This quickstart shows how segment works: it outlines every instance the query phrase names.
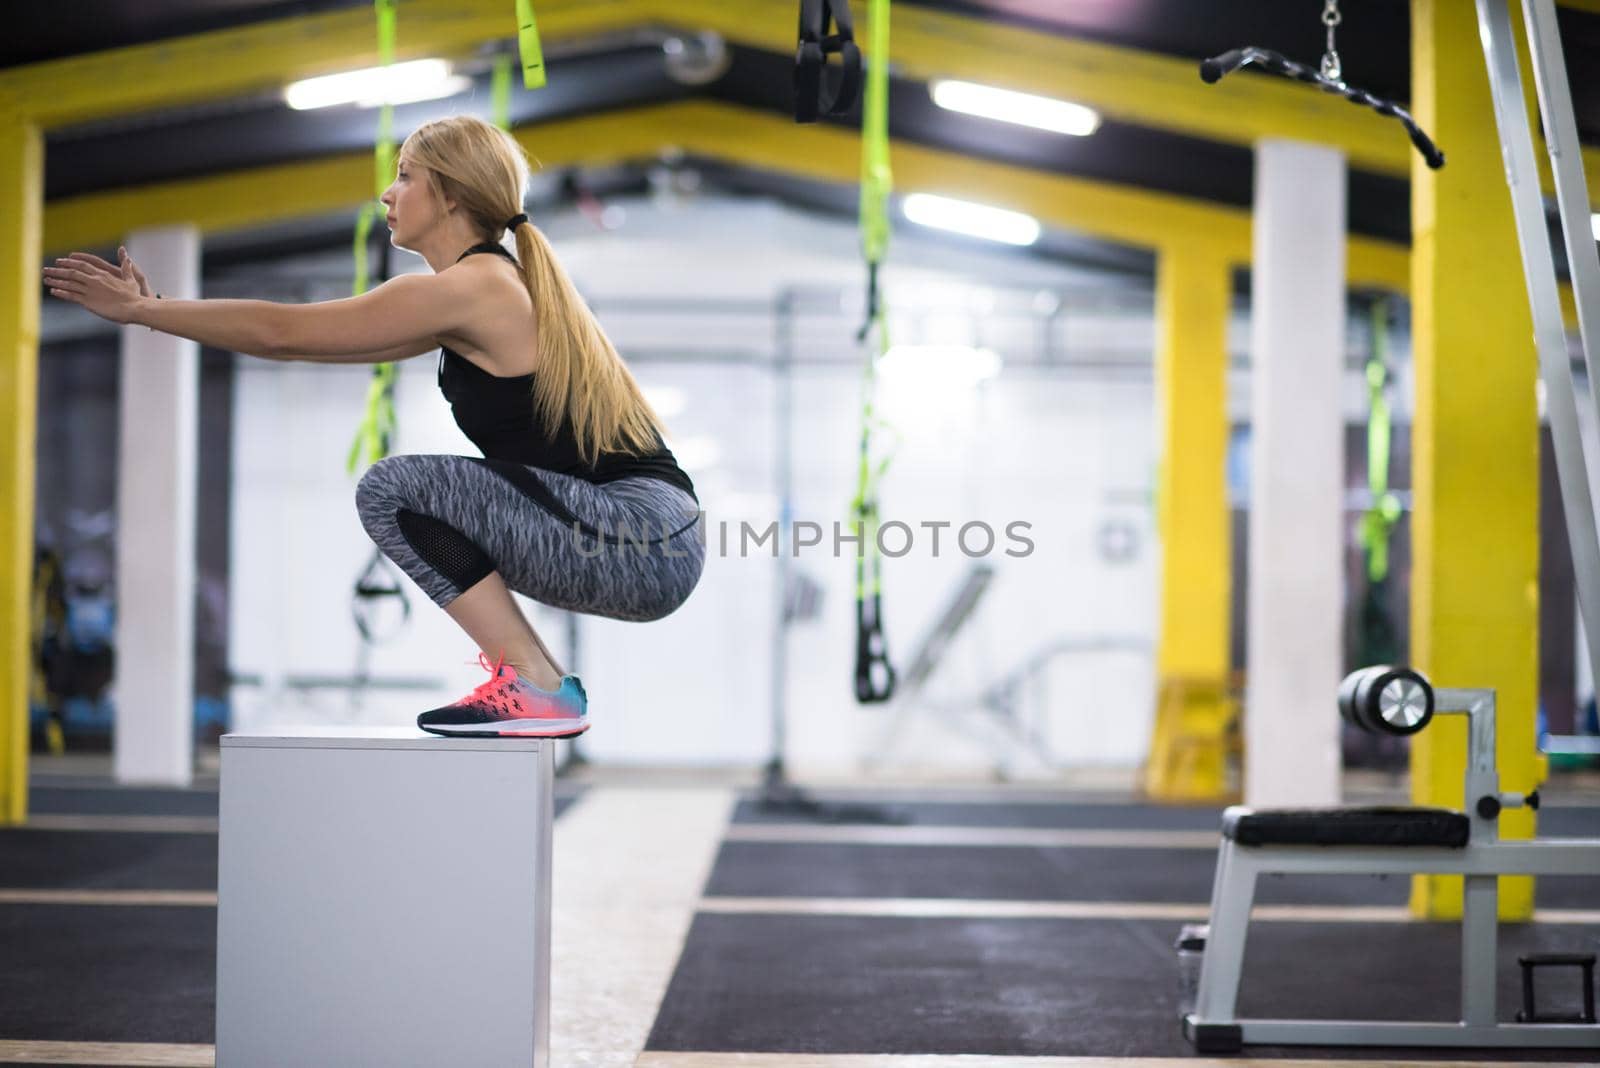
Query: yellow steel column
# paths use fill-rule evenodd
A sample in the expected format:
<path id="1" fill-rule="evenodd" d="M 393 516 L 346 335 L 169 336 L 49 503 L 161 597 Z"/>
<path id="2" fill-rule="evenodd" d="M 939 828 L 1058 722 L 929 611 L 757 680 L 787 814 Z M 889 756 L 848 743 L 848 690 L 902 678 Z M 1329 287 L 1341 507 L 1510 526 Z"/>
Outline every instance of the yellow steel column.
<path id="1" fill-rule="evenodd" d="M 1189 241 L 1159 249 L 1156 282 L 1156 386 L 1161 455 L 1157 494 L 1162 563 L 1157 671 L 1157 716 L 1143 785 L 1147 796 L 1164 801 L 1217 801 L 1229 795 L 1228 759 L 1234 706 L 1229 694 L 1230 527 L 1225 474 L 1228 422 L 1226 408 L 1227 330 L 1231 288 L 1230 264 L 1224 250 Z"/>
<path id="2" fill-rule="evenodd" d="M 38 275 L 41 242 L 43 145 L 39 128 L 0 105 L 0 216 L 14 221 L 0 230 L 0 824 L 19 823 L 26 818 L 28 771 L 28 691 L 34 539 L 35 452 L 40 279 Z"/>
<path id="3" fill-rule="evenodd" d="M 1414 520 L 1410 659 L 1439 686 L 1492 688 L 1497 691 L 1498 734 L 1497 755 L 1502 790 L 1529 792 L 1543 775 L 1535 744 L 1537 680 L 1538 427 L 1534 386 L 1537 364 L 1511 209 L 1473 5 L 1455 0 L 1412 0 L 1412 110 L 1447 153 L 1447 166 L 1436 172 L 1412 161 L 1413 232 L 1412 287 L 1416 406 L 1413 429 Z M 1464 808 L 1465 726 L 1462 717 L 1441 717 L 1411 741 L 1412 800 L 1421 805 Z M 1412 883 L 1411 908 L 1418 915 L 1450 919 L 1462 913 L 1461 877 L 1417 876 Z M 1501 879 L 1500 917 L 1525 920 L 1532 912 L 1533 879 L 1518 875 Z M 1503 813 L 1499 829 L 1504 838 L 1528 838 L 1534 830 L 1533 812 L 1520 808 Z"/>

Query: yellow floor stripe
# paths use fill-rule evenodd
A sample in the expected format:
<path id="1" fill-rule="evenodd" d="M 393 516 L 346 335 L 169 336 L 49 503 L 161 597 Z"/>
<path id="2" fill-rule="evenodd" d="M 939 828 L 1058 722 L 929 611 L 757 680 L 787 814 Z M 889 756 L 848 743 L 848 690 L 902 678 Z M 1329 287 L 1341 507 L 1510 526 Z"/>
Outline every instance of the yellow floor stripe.
<path id="1" fill-rule="evenodd" d="M 66 814 L 34 814 L 18 828 L 25 830 L 60 831 L 100 831 L 123 832 L 217 834 L 220 822 L 215 817 L 193 817 L 146 815 Z"/>
<path id="2" fill-rule="evenodd" d="M 1220 839 L 1216 831 L 1017 828 L 950 826 L 823 826 L 803 824 L 736 824 L 728 827 L 726 841 L 746 842 L 881 845 L 926 845 L 976 847 L 1051 847 L 1217 849 Z"/>
<path id="3" fill-rule="evenodd" d="M 633 1063 L 633 1068 L 1374 1068 L 1376 1060 L 1294 1059 L 1235 1057 L 1226 1059 L 1186 1058 L 1027 1057 L 971 1055 L 903 1055 L 665 1052 L 643 1052 Z M 1381 1062 L 1389 1068 L 1494 1068 L 1520 1062 L 1472 1061 L 1390 1061 Z M 1559 1068 L 1586 1068 L 1582 1062 L 1563 1062 Z"/>
<path id="4" fill-rule="evenodd" d="M 0 889 L 0 904 L 56 905 L 217 907 L 216 891 L 107 890 L 4 889 Z"/>
<path id="5" fill-rule="evenodd" d="M 818 915 L 915 918 L 980 918 L 1007 919 L 1018 918 L 1093 919 L 1108 918 L 1139 919 L 1203 920 L 1209 912 L 1206 905 L 1165 904 L 1060 902 L 902 898 L 814 898 L 726 897 L 702 897 L 699 911 L 722 914 Z"/>
<path id="6" fill-rule="evenodd" d="M 1210 913 L 1208 904 L 1103 902 L 976 900 L 907 898 L 798 898 L 710 896 L 701 898 L 700 912 L 723 914 L 822 915 L 877 917 L 1015 919 L 1149 919 L 1188 922 L 1204 921 Z M 1273 922 L 1380 923 L 1409 922 L 1413 919 L 1405 906 L 1263 905 L 1252 910 L 1252 920 Z M 1532 922 L 1548 924 L 1589 924 L 1600 922 L 1600 910 L 1552 909 L 1537 911 Z"/>
<path id="7" fill-rule="evenodd" d="M 1146 919 L 1198 922 L 1208 918 L 1208 904 L 983 900 L 916 898 L 798 898 L 713 896 L 700 898 L 695 911 L 720 914 L 819 915 L 878 917 L 1020 919 Z M 0 889 L 0 904 L 40 905 L 217 907 L 217 894 L 209 891 Z M 1405 906 L 1263 905 L 1252 910 L 1252 920 L 1272 922 L 1379 923 L 1412 921 Z M 1540 909 L 1534 914 L 1533 923 L 1557 925 L 1600 925 L 1600 910 L 1572 909 Z"/>
<path id="8" fill-rule="evenodd" d="M 630 1060 L 633 1068 L 1372 1068 L 1372 1060 L 1227 1058 L 1222 1060 L 1197 1058 L 1010 1057 L 977 1055 L 899 1055 L 671 1052 L 646 1052 Z M 92 1064 L 124 1068 L 214 1068 L 214 1046 L 193 1044 L 43 1042 L 0 1040 L 0 1064 Z M 1388 1061 L 1389 1068 L 1492 1068 L 1518 1062 L 1476 1061 Z M 1584 1068 L 1582 1062 L 1556 1062 L 1553 1068 Z"/>
<path id="9" fill-rule="evenodd" d="M 198 777 L 188 786 L 126 784 L 113 781 L 108 773 L 102 774 L 70 775 L 50 774 L 34 777 L 30 782 L 31 788 L 48 791 L 70 791 L 93 790 L 120 791 L 134 796 L 151 793 L 204 793 L 215 794 L 219 792 L 219 780 L 216 775 Z"/>
<path id="10" fill-rule="evenodd" d="M 190 1044 L 65 1042 L 0 1040 L 0 1063 L 15 1064 L 89 1064 L 130 1068 L 154 1068 L 158 1066 L 175 1066 L 179 1068 L 213 1068 L 215 1061 L 214 1047 L 210 1045 Z"/>
<path id="11" fill-rule="evenodd" d="M 1210 831 L 1102 829 L 1069 829 L 948 826 L 823 826 L 803 824 L 736 824 L 729 827 L 725 835 L 727 841 L 796 844 L 922 845 L 966 847 L 1061 847 L 1183 849 L 1216 850 L 1220 835 Z M 151 815 L 35 814 L 18 829 L 57 831 L 217 834 L 219 829 L 217 818 Z"/>

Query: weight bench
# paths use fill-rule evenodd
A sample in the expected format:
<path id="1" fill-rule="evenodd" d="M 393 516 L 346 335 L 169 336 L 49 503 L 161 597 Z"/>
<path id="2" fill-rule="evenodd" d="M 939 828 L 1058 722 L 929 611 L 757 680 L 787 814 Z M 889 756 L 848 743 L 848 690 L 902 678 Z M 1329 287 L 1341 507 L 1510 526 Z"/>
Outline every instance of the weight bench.
<path id="1" fill-rule="evenodd" d="M 1600 839 L 1498 841 L 1497 818 L 1503 807 L 1538 806 L 1538 796 L 1500 793 L 1495 762 L 1494 690 L 1433 690 L 1421 676 L 1404 668 L 1376 667 L 1353 673 L 1340 688 L 1340 708 L 1346 719 L 1365 729 L 1408 735 L 1424 728 L 1434 713 L 1468 715 L 1469 755 L 1466 784 L 1471 813 L 1429 808 L 1364 808 L 1256 811 L 1237 805 L 1226 810 L 1194 1011 L 1183 1016 L 1184 1033 L 1200 1053 L 1233 1053 L 1246 1044 L 1301 1045 L 1568 1047 L 1600 1048 L 1600 1029 L 1593 1012 L 1592 956 L 1542 955 L 1525 959 L 1525 1022 L 1499 1023 L 1495 1000 L 1498 875 L 1595 875 L 1600 872 Z M 1461 1012 L 1458 1022 L 1266 1019 L 1239 1019 L 1236 1010 L 1248 925 L 1258 876 L 1265 874 L 1464 874 Z M 1586 968 L 1586 1006 L 1580 1016 L 1547 1022 L 1531 1006 L 1531 967 L 1561 964 Z"/>

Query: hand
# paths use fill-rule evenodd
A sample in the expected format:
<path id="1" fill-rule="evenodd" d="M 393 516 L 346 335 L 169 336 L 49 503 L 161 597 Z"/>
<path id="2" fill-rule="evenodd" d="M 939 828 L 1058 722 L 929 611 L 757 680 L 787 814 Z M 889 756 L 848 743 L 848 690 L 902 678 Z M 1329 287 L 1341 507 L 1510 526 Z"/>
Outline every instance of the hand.
<path id="1" fill-rule="evenodd" d="M 117 264 L 113 264 L 91 253 L 75 252 L 64 258 L 68 261 L 75 261 L 98 269 L 110 274 L 119 275 L 123 268 Z M 119 261 L 127 264 L 139 286 L 141 296 L 146 297 L 156 296 L 142 271 L 126 252 L 125 246 L 118 246 Z"/>
<path id="2" fill-rule="evenodd" d="M 131 322 L 138 300 L 152 296 L 148 281 L 123 248 L 118 247 L 119 264 L 115 265 L 90 253 L 77 252 L 56 260 L 56 266 L 44 269 L 44 277 L 52 295 L 77 304 L 110 321 L 123 324 Z"/>

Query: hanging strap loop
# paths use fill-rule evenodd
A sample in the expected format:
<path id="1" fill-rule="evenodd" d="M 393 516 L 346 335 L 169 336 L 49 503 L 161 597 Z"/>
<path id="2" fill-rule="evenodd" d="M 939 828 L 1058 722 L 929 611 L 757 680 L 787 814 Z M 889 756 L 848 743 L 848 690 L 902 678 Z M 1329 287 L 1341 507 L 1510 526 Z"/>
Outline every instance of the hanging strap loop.
<path id="1" fill-rule="evenodd" d="M 389 455 L 395 426 L 394 389 L 397 376 L 394 363 L 375 364 L 368 392 L 366 408 L 347 457 L 347 471 L 353 474 L 362 463 L 370 464 Z M 393 176 L 396 148 L 393 129 L 393 105 L 386 102 L 380 109 L 378 134 L 374 148 L 374 194 L 362 207 L 355 227 L 353 296 L 360 296 L 369 289 L 369 243 L 374 221 L 386 210 L 378 200 Z M 384 67 L 393 63 L 396 43 L 396 0 L 374 0 L 380 61 Z M 388 279 L 388 240 L 381 236 L 376 241 L 379 281 Z"/>
<path id="2" fill-rule="evenodd" d="M 386 211 L 378 200 L 393 175 L 396 149 L 393 133 L 393 106 L 385 103 L 380 110 L 378 134 L 374 146 L 374 194 L 363 205 L 357 219 L 353 244 L 354 260 L 353 294 L 358 296 L 369 290 L 370 264 L 376 255 L 378 283 L 388 281 L 389 265 L 387 236 L 373 230 L 374 221 Z M 363 462 L 370 464 L 390 455 L 396 424 L 394 398 L 397 370 L 393 363 L 375 365 L 369 384 L 365 410 L 347 457 L 347 471 L 352 475 Z M 396 597 L 402 611 L 401 628 L 411 617 L 411 603 L 391 564 L 377 550 L 357 580 L 352 595 L 352 613 L 364 647 L 389 635 L 379 635 L 372 623 L 379 598 Z M 374 0 L 380 61 L 385 67 L 394 61 L 396 37 L 396 0 Z"/>
<path id="3" fill-rule="evenodd" d="M 882 613 L 882 561 L 878 543 L 878 488 L 893 456 L 894 442 L 885 449 L 879 437 L 881 454 L 874 464 L 874 433 L 893 431 L 875 412 L 877 362 L 889 349 L 889 331 L 880 282 L 880 269 L 886 255 L 889 235 L 888 207 L 892 186 L 887 134 L 889 0 L 870 0 L 869 14 L 873 56 L 868 73 L 862 123 L 862 155 L 859 214 L 862 250 L 867 270 L 866 317 L 856 339 L 866 348 L 862 384 L 862 407 L 856 495 L 851 503 L 852 525 L 859 540 L 856 564 L 856 647 L 854 687 L 858 703 L 886 702 L 895 692 L 896 675 L 889 658 Z"/>
<path id="4" fill-rule="evenodd" d="M 855 105 L 862 86 L 862 66 L 860 50 L 854 39 L 853 23 L 847 0 L 800 0 L 799 35 L 794 76 L 796 121 L 801 124 L 815 122 L 821 117 L 845 114 Z M 831 88 L 828 83 L 828 55 L 840 56 L 838 84 Z M 827 32 L 830 21 L 836 24 L 838 32 L 831 34 Z"/>

